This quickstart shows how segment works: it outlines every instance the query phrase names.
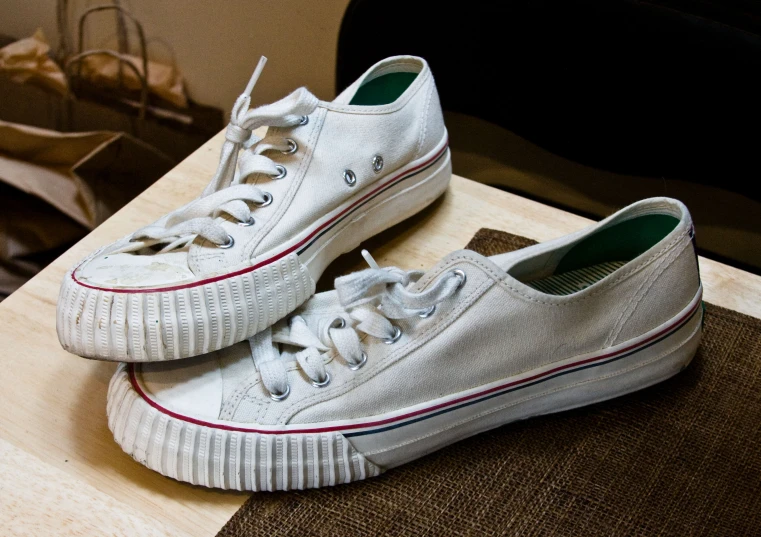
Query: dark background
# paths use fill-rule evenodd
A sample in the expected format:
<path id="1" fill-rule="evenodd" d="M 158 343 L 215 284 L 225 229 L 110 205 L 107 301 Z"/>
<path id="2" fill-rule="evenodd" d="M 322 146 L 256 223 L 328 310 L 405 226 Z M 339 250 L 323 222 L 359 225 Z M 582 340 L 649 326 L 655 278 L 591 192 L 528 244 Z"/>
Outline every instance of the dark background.
<path id="1" fill-rule="evenodd" d="M 586 0 L 517 0 L 452 4 L 432 1 L 354 0 L 347 9 L 340 34 L 337 69 L 337 90 L 343 89 L 376 61 L 393 54 L 413 54 L 425 57 L 431 65 L 445 110 L 483 120 L 569 162 L 636 179 L 609 179 L 584 194 L 617 207 L 643 197 L 640 177 L 661 179 L 645 194 L 660 195 L 678 192 L 694 213 L 702 253 L 760 274 L 761 270 L 761 195 L 758 190 L 761 77 L 761 2 Z M 604 217 L 603 210 L 512 181 L 510 175 L 491 183 L 591 217 Z M 478 123 L 455 130 L 449 122 L 455 172 L 465 174 L 457 159 L 458 140 L 469 141 L 468 151 L 478 151 L 479 137 L 488 146 L 491 130 L 479 131 Z"/>

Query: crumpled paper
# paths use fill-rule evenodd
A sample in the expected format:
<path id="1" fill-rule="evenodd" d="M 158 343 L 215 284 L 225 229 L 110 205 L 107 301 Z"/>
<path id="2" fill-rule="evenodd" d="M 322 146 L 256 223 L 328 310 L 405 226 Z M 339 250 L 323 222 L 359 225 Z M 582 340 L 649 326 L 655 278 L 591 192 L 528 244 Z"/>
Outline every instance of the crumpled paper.
<path id="1" fill-rule="evenodd" d="M 0 50 L 0 72 L 6 73 L 13 81 L 21 84 L 28 83 L 36 85 L 63 95 L 68 94 L 68 84 L 64 73 L 55 61 L 48 56 L 50 47 L 46 40 L 42 29 L 38 28 L 32 37 L 25 38 L 10 44 Z"/>
<path id="2" fill-rule="evenodd" d="M 176 67 L 148 60 L 148 76 L 147 83 L 149 92 L 181 108 L 188 108 L 188 103 L 183 76 Z M 119 87 L 119 59 L 106 55 L 92 55 L 82 59 L 81 76 L 99 87 L 114 88 Z M 123 86 L 131 90 L 138 90 L 142 88 L 140 80 L 130 67 L 122 66 Z M 122 54 L 122 57 L 134 65 L 142 75 L 143 69 L 142 59 L 131 55 Z"/>

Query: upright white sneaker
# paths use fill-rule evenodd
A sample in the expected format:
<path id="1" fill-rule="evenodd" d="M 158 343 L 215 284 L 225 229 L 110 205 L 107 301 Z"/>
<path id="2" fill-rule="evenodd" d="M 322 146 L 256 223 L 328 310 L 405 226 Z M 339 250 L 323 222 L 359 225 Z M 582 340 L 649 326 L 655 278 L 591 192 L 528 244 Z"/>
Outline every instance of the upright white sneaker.
<path id="1" fill-rule="evenodd" d="M 169 477 L 205 486 L 249 490 L 277 490 L 335 485 L 373 476 L 466 437 L 517 420 L 594 403 L 640 389 L 666 379 L 683 369 L 695 354 L 701 335 L 701 288 L 689 213 L 680 202 L 662 197 L 639 202 L 578 233 L 511 253 L 487 258 L 467 250 L 452 253 L 427 273 L 378 268 L 370 258 L 371 268 L 336 280 L 336 290 L 316 295 L 288 319 L 231 348 L 183 362 L 119 365 L 108 392 L 109 425 L 119 445 L 139 462 Z"/>
<path id="2" fill-rule="evenodd" d="M 127 362 L 169 360 L 207 353 L 242 341 L 287 315 L 315 292 L 315 282 L 330 262 L 368 238 L 422 210 L 444 192 L 452 174 L 441 107 L 431 72 L 423 58 L 393 57 L 377 63 L 332 102 L 321 102 L 303 87 L 276 103 L 249 110 L 249 95 L 265 62 L 261 61 L 244 94 L 235 102 L 216 174 L 198 199 L 111 245 L 94 252 L 65 275 L 58 302 L 57 331 L 63 348 L 86 357 Z M 265 125 L 270 128 L 264 140 L 256 137 L 252 131 Z"/>

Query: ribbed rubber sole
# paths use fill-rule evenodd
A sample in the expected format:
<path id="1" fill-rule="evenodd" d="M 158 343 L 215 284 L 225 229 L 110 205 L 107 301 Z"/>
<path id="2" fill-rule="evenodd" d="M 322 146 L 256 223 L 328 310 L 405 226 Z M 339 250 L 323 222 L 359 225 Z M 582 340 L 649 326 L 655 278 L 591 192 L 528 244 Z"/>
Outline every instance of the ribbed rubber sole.
<path id="1" fill-rule="evenodd" d="M 251 272 L 190 288 L 150 293 L 120 293 L 89 288 L 76 283 L 69 271 L 61 287 L 57 311 L 57 330 L 60 343 L 67 351 L 87 357 L 124 362 L 171 360 L 202 354 L 228 346 L 250 337 L 284 317 L 308 299 L 315 292 L 315 281 L 295 253 Z"/>
<path id="2" fill-rule="evenodd" d="M 341 433 L 274 435 L 232 431 L 193 424 L 170 416 L 153 408 L 133 389 L 126 364 L 120 364 L 109 385 L 107 409 L 109 427 L 119 445 L 138 462 L 166 476 L 189 483 L 215 488 L 256 491 L 265 490 L 269 491 L 313 488 L 347 483 L 379 475 L 383 470 L 358 453 Z"/>

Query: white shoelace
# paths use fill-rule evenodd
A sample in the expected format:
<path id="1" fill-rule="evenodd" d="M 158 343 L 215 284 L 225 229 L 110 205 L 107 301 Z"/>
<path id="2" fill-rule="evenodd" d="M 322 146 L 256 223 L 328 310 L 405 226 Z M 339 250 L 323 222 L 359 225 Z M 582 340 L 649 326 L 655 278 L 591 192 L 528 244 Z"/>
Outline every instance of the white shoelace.
<path id="1" fill-rule="evenodd" d="M 404 271 L 396 267 L 380 268 L 368 252 L 362 251 L 371 268 L 336 279 L 335 286 L 341 305 L 346 312 L 345 316 L 332 315 L 319 320 L 317 332 L 312 330 L 303 318 L 297 315 L 279 323 L 249 339 L 252 354 L 264 386 L 275 400 L 285 399 L 290 392 L 287 377 L 286 363 L 293 358 L 316 387 L 325 386 L 331 381 L 321 355 L 334 348 L 350 368 L 356 370 L 365 364 L 367 357 L 361 346 L 359 332 L 393 343 L 401 337 L 401 331 L 389 320 L 431 315 L 438 303 L 453 295 L 465 281 L 464 272 L 452 271 L 442 275 L 426 290 L 418 293 L 407 289 L 422 276 L 423 271 Z M 304 349 L 293 354 L 281 352 L 277 344 Z"/>
<path id="2" fill-rule="evenodd" d="M 171 213 L 155 223 L 140 229 L 131 236 L 131 244 L 122 251 L 131 251 L 158 244 L 166 244 L 160 251 L 168 251 L 185 245 L 200 236 L 220 246 L 230 245 L 230 236 L 215 219 L 224 212 L 241 223 L 253 223 L 252 208 L 267 205 L 272 201 L 271 195 L 255 185 L 243 183 L 249 176 L 260 173 L 275 177 L 282 175 L 283 169 L 263 153 L 270 151 L 291 152 L 294 148 L 293 142 L 283 136 L 270 136 L 260 139 L 253 134 L 253 130 L 263 126 L 278 127 L 293 127 L 303 122 L 317 107 L 318 99 L 303 87 L 279 101 L 253 109 L 249 109 L 252 91 L 266 62 L 266 58 L 262 57 L 245 90 L 237 99 L 231 113 L 231 119 L 226 131 L 219 164 L 215 174 L 199 198 Z M 238 159 L 239 152 L 244 146 L 248 147 Z M 240 173 L 236 175 L 236 164 Z"/>

